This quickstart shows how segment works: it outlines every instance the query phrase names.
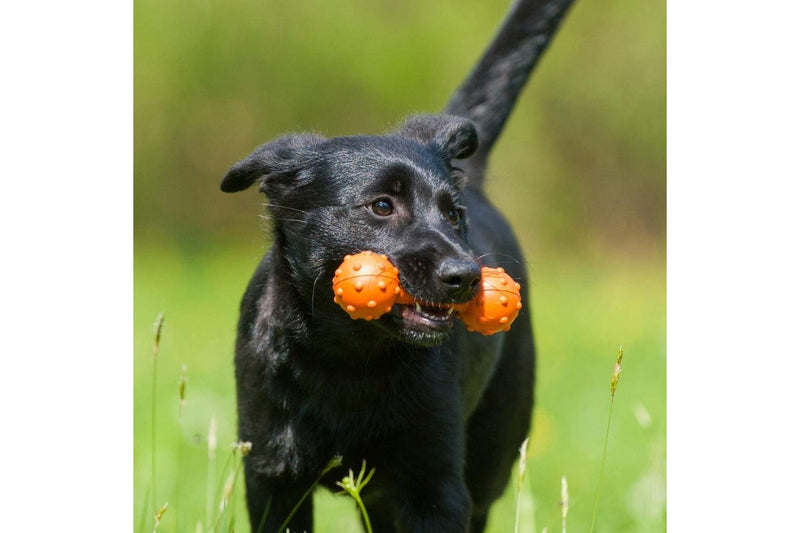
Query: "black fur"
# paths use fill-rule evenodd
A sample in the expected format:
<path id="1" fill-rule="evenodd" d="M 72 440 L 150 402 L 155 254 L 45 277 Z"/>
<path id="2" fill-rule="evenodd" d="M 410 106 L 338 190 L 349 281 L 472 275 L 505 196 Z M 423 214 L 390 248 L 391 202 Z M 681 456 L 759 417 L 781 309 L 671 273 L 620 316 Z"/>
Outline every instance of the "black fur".
<path id="1" fill-rule="evenodd" d="M 483 531 L 491 503 L 502 493 L 521 442 L 528 433 L 533 394 L 533 342 L 527 305 L 509 332 L 488 337 L 466 332 L 460 323 L 447 322 L 443 307 L 470 299 L 480 275 L 479 265 L 501 265 L 525 287 L 527 282 L 521 251 L 505 219 L 489 204 L 480 187 L 486 157 L 536 59 L 570 2 L 533 2 L 519 1 L 482 60 L 448 106 L 450 114 L 413 116 L 389 135 L 325 138 L 314 135 L 289 135 L 263 145 L 231 168 L 220 186 L 226 193 L 242 190 L 257 182 L 270 201 L 269 213 L 274 220 L 274 243 L 254 274 L 242 300 L 236 348 L 236 370 L 240 438 L 254 445 L 244 462 L 251 527 L 274 533 L 334 455 L 343 457 L 343 466 L 327 475 L 321 483 L 333 489 L 348 467 L 358 470 L 363 460 L 377 471 L 363 494 L 375 532 L 450 532 Z M 333 301 L 331 280 L 344 255 L 364 250 L 384 253 L 400 269 L 402 285 L 416 298 L 430 303 L 423 309 L 437 319 L 431 321 L 404 305 L 375 321 L 352 320 Z M 292 531 L 312 531 L 312 503 L 308 498 L 288 525 Z M 498 71 L 514 74 L 497 78 Z"/>

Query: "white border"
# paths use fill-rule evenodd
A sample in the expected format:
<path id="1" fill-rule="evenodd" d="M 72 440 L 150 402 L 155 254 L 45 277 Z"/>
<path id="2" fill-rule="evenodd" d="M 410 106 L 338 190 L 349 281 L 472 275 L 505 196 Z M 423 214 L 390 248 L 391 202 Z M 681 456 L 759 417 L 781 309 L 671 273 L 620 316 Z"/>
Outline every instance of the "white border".
<path id="1" fill-rule="evenodd" d="M 798 522 L 793 515 L 800 445 L 798 428 L 799 352 L 797 340 L 800 267 L 798 204 L 798 114 L 797 7 L 773 3 L 668 3 L 668 525 L 672 531 L 781 531 Z"/>
<path id="2" fill-rule="evenodd" d="M 2 239 L 2 364 L 0 372 L 0 402 L 3 412 L 0 467 L 7 492 L 1 503 L 4 528 L 10 531 L 65 529 L 101 530 L 112 524 L 132 523 L 132 156 L 132 3 L 98 2 L 15 2 L 4 4 L 0 30 L 4 82 L 0 87 L 3 187 L 0 195 Z"/>

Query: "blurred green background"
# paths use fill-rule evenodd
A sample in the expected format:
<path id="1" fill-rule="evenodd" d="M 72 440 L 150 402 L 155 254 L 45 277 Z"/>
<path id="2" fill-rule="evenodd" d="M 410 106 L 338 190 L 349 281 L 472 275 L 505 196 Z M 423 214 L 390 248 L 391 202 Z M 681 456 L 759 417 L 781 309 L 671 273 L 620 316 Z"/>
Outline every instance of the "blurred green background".
<path id="1" fill-rule="evenodd" d="M 383 132 L 412 112 L 438 112 L 474 63 L 509 7 L 507 0 L 449 2 L 445 0 L 297 2 L 227 0 L 175 1 L 136 0 L 134 7 L 134 306 L 134 529 L 152 530 L 152 443 L 152 321 L 163 310 L 165 322 L 156 376 L 155 501 L 171 503 L 159 531 L 194 531 L 219 509 L 206 504 L 209 476 L 219 485 L 229 473 L 227 445 L 236 439 L 232 353 L 239 298 L 254 267 L 270 244 L 260 215 L 263 201 L 254 190 L 232 195 L 220 193 L 217 185 L 229 166 L 263 142 L 285 132 L 314 130 L 328 136 Z M 577 1 L 526 88 L 493 155 L 487 185 L 490 196 L 509 218 L 526 250 L 539 362 L 535 426 L 521 504 L 523 531 L 560 528 L 560 477 L 565 474 L 570 488 L 568 531 L 589 531 L 608 411 L 609 382 L 619 344 L 625 347 L 622 379 L 617 397 L 595 531 L 660 531 L 665 529 L 666 393 L 665 243 L 666 239 L 666 4 L 661 0 Z M 318 495 L 320 531 L 354 531 L 355 508 L 342 497 Z M 489 531 L 513 531 L 515 496 L 511 490 L 493 512 Z M 207 459 L 207 430 L 213 416 L 220 448 L 216 464 Z M 178 420 L 178 379 L 183 363 L 187 368 L 186 407 Z M 239 485 L 233 501 L 236 530 L 247 530 Z"/>

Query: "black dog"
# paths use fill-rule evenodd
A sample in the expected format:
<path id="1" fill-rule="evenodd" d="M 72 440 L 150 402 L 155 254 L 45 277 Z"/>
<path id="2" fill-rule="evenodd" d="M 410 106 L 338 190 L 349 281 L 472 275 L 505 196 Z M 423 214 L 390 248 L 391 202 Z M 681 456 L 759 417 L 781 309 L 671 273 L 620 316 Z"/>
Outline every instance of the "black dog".
<path id="1" fill-rule="evenodd" d="M 509 332 L 487 337 L 466 331 L 452 316 L 453 305 L 470 299 L 480 278 L 480 265 L 502 266 L 525 287 L 526 274 L 521 251 L 509 226 L 483 195 L 482 182 L 487 157 L 524 83 L 570 4 L 570 0 L 518 1 L 485 54 L 441 115 L 415 115 L 390 134 L 327 139 L 316 135 L 290 135 L 263 145 L 229 170 L 220 187 L 228 193 L 244 189 L 256 182 L 270 200 L 269 209 L 274 222 L 274 243 L 256 271 L 242 300 L 236 354 L 240 438 L 254 444 L 245 464 L 248 505 L 252 530 L 275 533 L 334 456 L 342 456 L 342 466 L 323 477 L 322 484 L 333 488 L 347 467 L 358 470 L 363 460 L 377 472 L 362 494 L 375 531 L 432 532 L 483 531 L 491 503 L 503 492 L 519 447 L 528 433 L 533 392 L 533 343 L 527 307 Z M 402 286 L 425 306 L 399 305 L 376 321 L 351 320 L 333 301 L 331 280 L 344 255 L 366 250 L 386 254 L 399 269 Z M 294 532 L 312 531 L 312 503 L 309 497 L 296 512 L 288 526 Z"/>

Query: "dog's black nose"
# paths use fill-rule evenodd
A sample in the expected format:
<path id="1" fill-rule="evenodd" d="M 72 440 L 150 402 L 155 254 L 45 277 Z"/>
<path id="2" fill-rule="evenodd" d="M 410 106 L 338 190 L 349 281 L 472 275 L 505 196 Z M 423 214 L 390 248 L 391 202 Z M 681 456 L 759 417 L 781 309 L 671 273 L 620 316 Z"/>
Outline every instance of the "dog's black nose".
<path id="1" fill-rule="evenodd" d="M 443 261 L 439 267 L 437 273 L 444 290 L 447 291 L 449 297 L 457 300 L 464 299 L 470 296 L 473 290 L 481 280 L 481 269 L 475 261 L 462 259 L 450 258 Z"/>

